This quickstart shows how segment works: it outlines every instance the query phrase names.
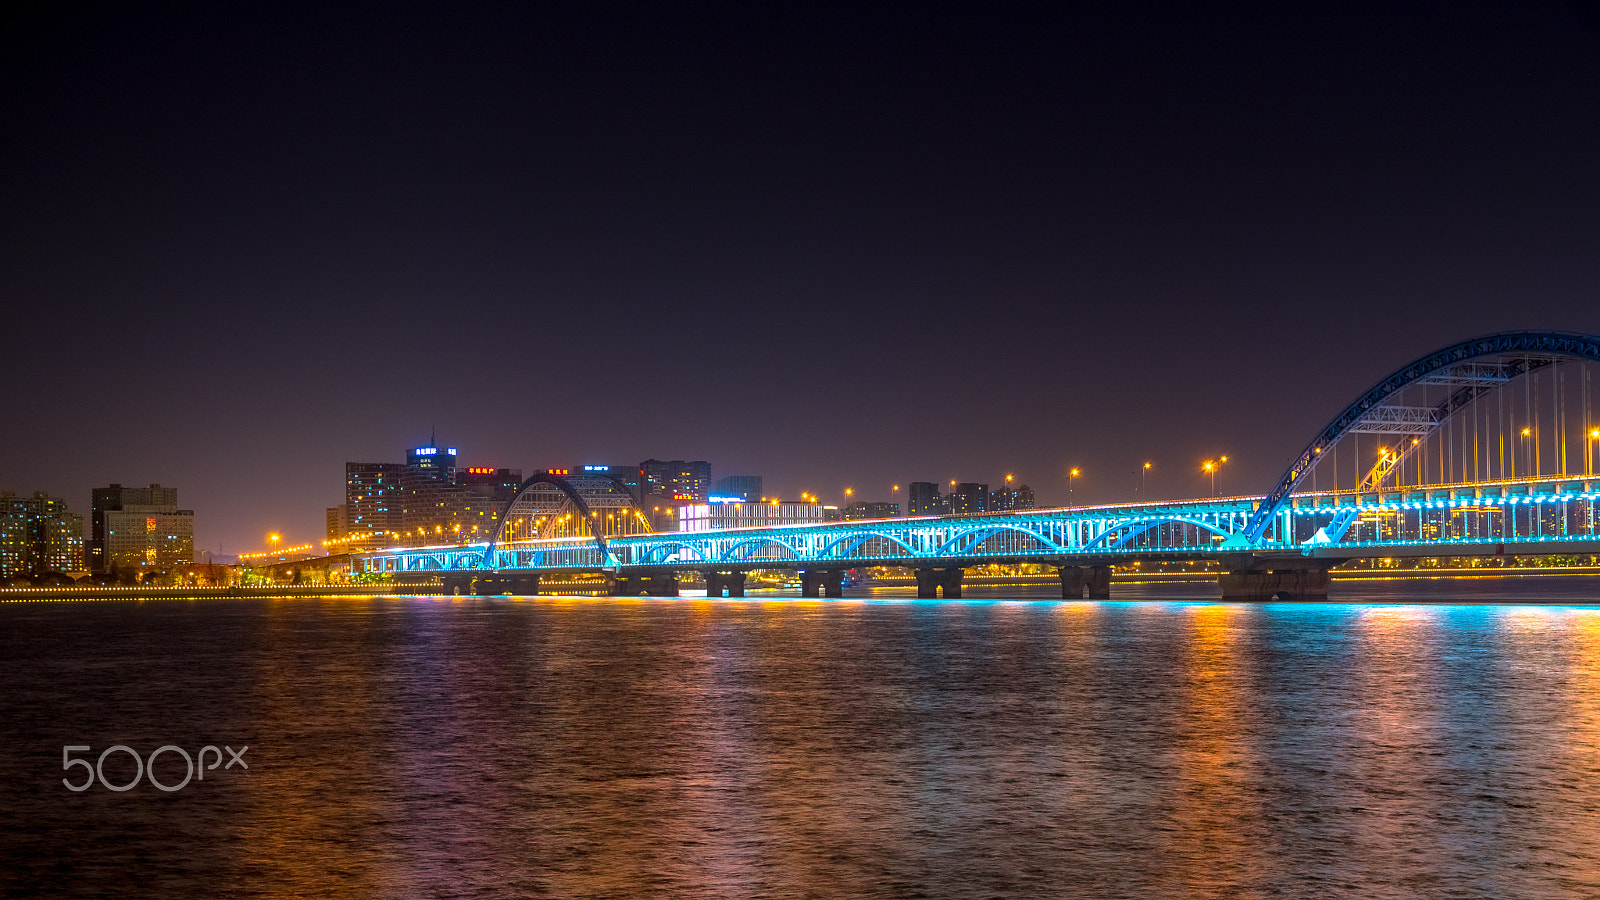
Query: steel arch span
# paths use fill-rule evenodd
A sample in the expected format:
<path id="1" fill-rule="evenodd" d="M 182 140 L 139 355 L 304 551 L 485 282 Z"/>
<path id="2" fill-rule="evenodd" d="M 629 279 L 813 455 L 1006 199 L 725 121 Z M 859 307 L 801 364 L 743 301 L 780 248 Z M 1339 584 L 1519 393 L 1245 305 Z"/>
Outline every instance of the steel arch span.
<path id="1" fill-rule="evenodd" d="M 556 488 L 578 512 L 584 521 L 593 521 L 595 512 L 571 478 L 545 473 L 538 473 L 524 480 L 511 500 L 506 503 L 496 520 L 494 535 L 483 552 L 481 568 L 494 569 L 495 553 L 504 536 L 513 509 L 532 490 L 544 484 Z M 638 499 L 627 485 L 615 476 L 605 473 L 585 473 L 581 477 L 591 480 L 608 482 L 627 502 L 627 508 L 642 515 Z M 610 555 L 604 534 L 591 526 L 591 535 L 602 559 L 609 559 Z"/>
<path id="2" fill-rule="evenodd" d="M 1381 379 L 1335 416 L 1298 455 L 1258 506 L 1242 533 L 1244 543 L 1253 547 L 1326 452 L 1364 423 L 1385 415 L 1382 411 L 1394 409 L 1385 405 L 1410 386 L 1478 361 L 1506 356 L 1541 357 L 1540 366 L 1552 359 L 1571 359 L 1600 362 L 1600 336 L 1568 332 L 1538 331 L 1516 331 L 1482 336 L 1452 344 L 1410 362 Z M 1487 391 L 1474 387 L 1448 398 L 1429 420 L 1416 425 L 1434 427 Z M 1486 373 L 1482 378 L 1503 383 L 1522 376 L 1537 367 L 1530 360 L 1519 366 L 1514 360 L 1497 375 Z"/>
<path id="3" fill-rule="evenodd" d="M 1163 526 L 1176 525 L 1189 526 L 1224 539 L 1234 534 L 1218 525 L 1206 522 L 1198 518 L 1182 516 L 1131 518 L 1112 527 L 1084 545 L 1083 549 L 1090 550 L 1100 547 L 1110 550 L 1121 550 L 1138 537 Z"/>

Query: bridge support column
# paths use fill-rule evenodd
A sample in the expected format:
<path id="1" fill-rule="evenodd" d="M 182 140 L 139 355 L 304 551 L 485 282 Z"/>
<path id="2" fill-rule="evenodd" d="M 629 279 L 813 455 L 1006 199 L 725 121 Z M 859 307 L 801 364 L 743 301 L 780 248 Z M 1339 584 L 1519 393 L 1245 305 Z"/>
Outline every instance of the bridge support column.
<path id="1" fill-rule="evenodd" d="M 447 575 L 442 580 L 442 592 L 447 595 L 457 595 L 468 594 L 472 592 L 472 580 L 471 576 Z"/>
<path id="2" fill-rule="evenodd" d="M 734 598 L 745 596 L 745 588 L 746 574 L 741 572 L 722 573 L 716 572 L 706 572 L 704 576 L 706 582 L 707 596 L 719 598 L 725 595 Z"/>
<path id="3" fill-rule="evenodd" d="M 535 596 L 539 595 L 540 575 L 522 575 L 506 579 L 510 582 L 507 592 L 511 594 L 523 596 Z"/>
<path id="4" fill-rule="evenodd" d="M 1058 569 L 1058 574 L 1061 580 L 1063 599 L 1082 599 L 1087 589 L 1089 599 L 1110 599 L 1111 568 L 1107 566 L 1063 566 Z"/>
<path id="5" fill-rule="evenodd" d="M 921 568 L 916 570 L 917 592 L 918 599 L 936 599 L 942 591 L 944 599 L 959 599 L 961 595 L 961 587 L 964 570 L 957 566 L 943 569 Z"/>
<path id="6" fill-rule="evenodd" d="M 810 570 L 800 572 L 802 597 L 807 598 L 842 598 L 842 584 L 843 572 L 839 570 Z"/>
<path id="7" fill-rule="evenodd" d="M 1094 566 L 1088 568 L 1085 582 L 1088 589 L 1088 599 L 1110 599 L 1111 570 L 1110 566 Z"/>
<path id="8" fill-rule="evenodd" d="M 680 586 L 675 574 L 668 572 L 654 574 L 643 578 L 643 590 L 648 596 L 663 597 L 676 597 L 680 595 Z"/>
<path id="9" fill-rule="evenodd" d="M 605 577 L 605 596 L 636 596 L 641 592 L 637 580 L 632 576 L 607 573 Z"/>
<path id="10" fill-rule="evenodd" d="M 1061 581 L 1063 599 L 1083 599 L 1085 585 L 1084 568 L 1075 566 L 1062 566 L 1057 570 Z"/>
<path id="11" fill-rule="evenodd" d="M 485 576 L 480 576 L 472 580 L 471 587 L 471 593 L 478 596 L 492 596 L 500 592 L 500 578 Z"/>
<path id="12" fill-rule="evenodd" d="M 1224 601 L 1317 600 L 1327 600 L 1330 579 L 1327 569 L 1303 570 L 1266 570 L 1225 572 L 1218 575 Z"/>

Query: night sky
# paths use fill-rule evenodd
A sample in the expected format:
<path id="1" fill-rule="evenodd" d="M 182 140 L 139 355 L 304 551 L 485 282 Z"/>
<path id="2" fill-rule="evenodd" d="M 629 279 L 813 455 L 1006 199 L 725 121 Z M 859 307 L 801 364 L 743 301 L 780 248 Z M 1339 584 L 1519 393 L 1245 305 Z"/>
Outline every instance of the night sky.
<path id="1" fill-rule="evenodd" d="M 5 415 L 0 487 L 62 495 L 83 514 L 95 485 L 164 483 L 196 514 L 196 546 L 229 554 L 261 548 L 270 529 L 294 543 L 322 538 L 324 508 L 342 501 L 344 461 L 398 461 L 432 431 L 468 465 L 535 467 L 662 458 L 711 460 L 714 475 L 763 474 L 769 494 L 883 499 L 910 480 L 1026 481 L 1047 505 L 1067 502 L 1067 468 L 1078 465 L 1077 501 L 1128 500 L 1148 459 L 1153 495 L 1206 495 L 1200 460 L 1228 453 L 1223 491 L 1263 493 L 1315 429 L 1371 382 L 1414 357 L 1465 336 L 1515 328 L 1600 332 L 1600 21 L 1580 5 L 1436 3 L 1168 9 L 1130 4 L 998 12 L 986 6 L 839 12 L 776 4 L 636 10 L 587 3 L 539 6 L 196 4 L 160 12 L 51 2 L 4 12 L 0 98 L 0 361 Z"/>

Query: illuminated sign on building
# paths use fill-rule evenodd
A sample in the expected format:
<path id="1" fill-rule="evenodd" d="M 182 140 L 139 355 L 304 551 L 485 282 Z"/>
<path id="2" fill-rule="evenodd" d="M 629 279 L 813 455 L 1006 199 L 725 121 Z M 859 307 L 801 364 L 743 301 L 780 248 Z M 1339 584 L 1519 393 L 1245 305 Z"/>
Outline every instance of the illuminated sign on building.
<path id="1" fill-rule="evenodd" d="M 586 472 L 609 472 L 609 465 L 584 465 L 582 469 Z"/>
<path id="2" fill-rule="evenodd" d="M 553 468 L 545 470 L 545 473 L 549 475 L 565 476 L 570 474 L 570 469 L 564 468 Z"/>
<path id="3" fill-rule="evenodd" d="M 740 503 L 745 502 L 743 497 L 738 495 L 732 496 L 716 495 L 714 494 L 707 497 L 707 502 L 712 504 L 729 503 Z"/>

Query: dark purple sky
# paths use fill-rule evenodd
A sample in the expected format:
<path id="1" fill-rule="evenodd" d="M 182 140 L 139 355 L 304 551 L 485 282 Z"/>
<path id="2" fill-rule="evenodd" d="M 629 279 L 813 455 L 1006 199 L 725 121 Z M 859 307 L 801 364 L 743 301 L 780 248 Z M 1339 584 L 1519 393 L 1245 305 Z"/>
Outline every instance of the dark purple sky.
<path id="1" fill-rule="evenodd" d="M 654 457 L 711 460 L 714 474 L 764 474 L 769 492 L 887 499 L 892 482 L 1021 479 L 1049 503 L 1065 502 L 1067 467 L 1081 466 L 1080 501 L 1128 499 L 1140 462 L 1153 460 L 1152 493 L 1204 495 L 1200 459 L 1227 452 L 1226 491 L 1264 491 L 1311 433 L 1366 385 L 1410 358 L 1470 334 L 1528 327 L 1600 332 L 1600 30 L 1580 5 L 1439 3 L 1181 11 L 1144 6 L 830 14 L 768 4 L 637 13 L 510 4 L 496 12 L 423 5 L 314 6 L 201 4 L 159 14 L 58 3 L 3 13 L 0 128 L 0 364 L 6 411 L 0 487 L 60 494 L 86 512 L 91 487 L 111 482 L 172 484 L 197 515 L 197 544 L 230 553 L 259 548 L 268 529 L 297 541 L 321 538 L 323 508 L 340 501 L 345 460 L 397 460 L 432 429 L 468 463 L 533 467 Z"/>

